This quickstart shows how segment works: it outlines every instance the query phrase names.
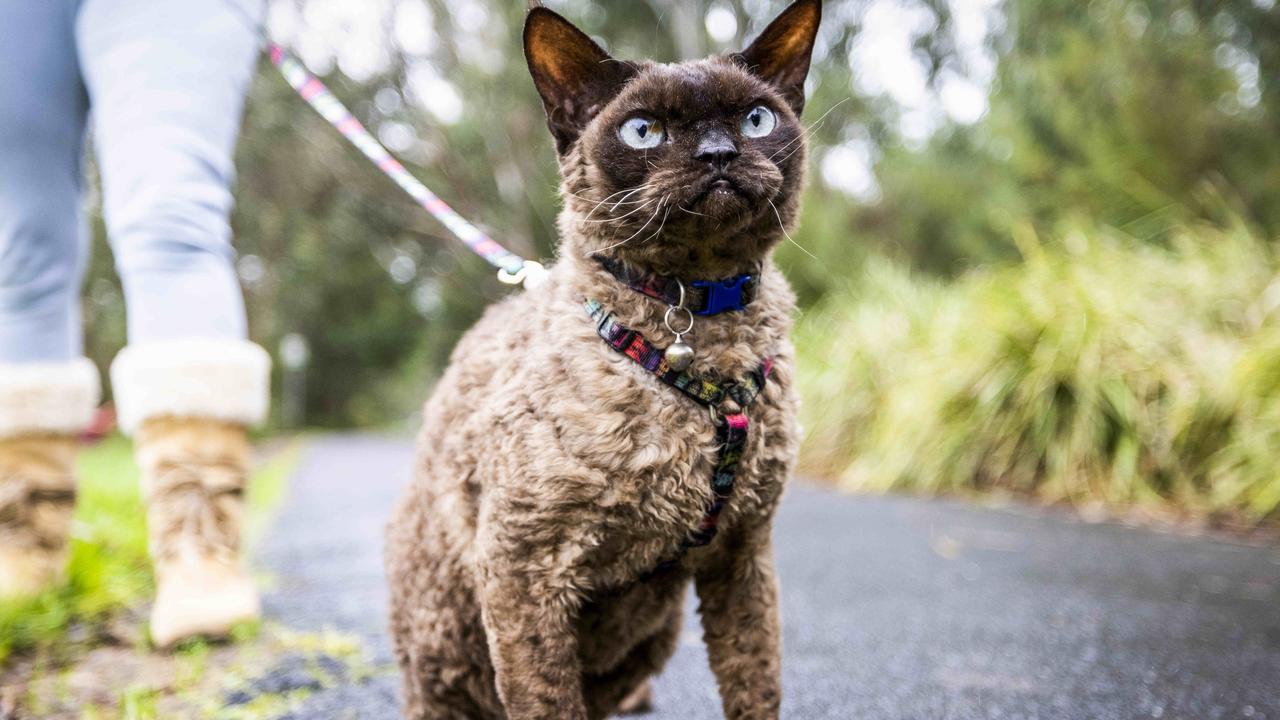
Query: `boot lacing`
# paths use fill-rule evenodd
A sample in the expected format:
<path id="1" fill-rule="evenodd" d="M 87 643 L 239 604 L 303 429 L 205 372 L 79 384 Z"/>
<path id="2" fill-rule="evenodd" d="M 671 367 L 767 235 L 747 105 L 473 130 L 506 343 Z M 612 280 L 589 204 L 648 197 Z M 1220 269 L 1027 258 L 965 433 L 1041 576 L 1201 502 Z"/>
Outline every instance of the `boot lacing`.
<path id="1" fill-rule="evenodd" d="M 51 489 L 62 485 L 74 487 L 74 479 L 57 473 L 37 474 L 28 471 L 21 473 L 11 471 L 0 475 L 0 538 L 6 543 L 29 543 L 34 539 L 39 546 L 55 548 L 65 542 L 63 537 L 46 537 L 42 534 L 30 532 L 35 529 L 34 509 L 36 504 L 42 502 L 69 504 L 74 501 L 75 493 L 74 489 Z"/>
<path id="2" fill-rule="evenodd" d="M 239 536 L 238 502 L 243 490 L 245 474 L 234 462 L 216 461 L 171 461 L 162 463 L 155 469 L 153 484 L 146 495 L 153 525 L 150 551 L 154 559 L 172 559 L 184 545 L 183 540 L 190 541 L 201 555 L 232 563 L 238 556 Z"/>

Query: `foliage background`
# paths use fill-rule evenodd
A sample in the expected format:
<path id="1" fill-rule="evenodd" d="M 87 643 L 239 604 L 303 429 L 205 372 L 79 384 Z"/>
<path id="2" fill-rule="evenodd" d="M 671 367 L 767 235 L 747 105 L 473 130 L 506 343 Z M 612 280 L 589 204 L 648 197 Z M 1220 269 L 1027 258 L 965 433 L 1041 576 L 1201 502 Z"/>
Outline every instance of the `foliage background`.
<path id="1" fill-rule="evenodd" d="M 1057 499 L 1098 498 L 1265 518 L 1280 504 L 1280 419 L 1271 404 L 1278 382 L 1274 237 L 1279 227 L 1280 15 L 1272 0 L 829 0 L 809 87 L 814 170 L 801 229 L 778 256 L 802 298 L 801 340 L 808 390 L 808 468 L 856 487 L 938 489 L 1005 487 Z M 312 345 L 312 362 L 298 397 L 309 425 L 364 426 L 410 419 L 460 334 L 504 288 L 473 258 L 350 149 L 264 65 L 251 96 L 239 156 L 240 182 L 235 224 L 254 337 L 273 351 L 286 333 L 301 333 Z M 520 253 L 553 257 L 557 181 L 553 152 L 518 44 L 524 5 L 510 0 L 275 0 L 268 19 L 273 36 L 294 48 L 427 184 Z M 619 56 L 671 60 L 739 48 L 785 5 L 782 0 L 549 0 Z M 104 363 L 123 342 L 123 307 L 100 231 L 86 299 L 91 352 Z"/>

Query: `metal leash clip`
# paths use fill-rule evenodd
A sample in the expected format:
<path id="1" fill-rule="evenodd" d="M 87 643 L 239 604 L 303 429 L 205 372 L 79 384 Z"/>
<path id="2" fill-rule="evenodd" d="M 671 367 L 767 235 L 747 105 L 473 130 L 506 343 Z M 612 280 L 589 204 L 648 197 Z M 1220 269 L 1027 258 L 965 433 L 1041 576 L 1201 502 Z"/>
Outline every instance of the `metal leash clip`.
<path id="1" fill-rule="evenodd" d="M 509 285 L 522 285 L 527 289 L 536 288 L 544 282 L 548 273 L 547 269 L 540 262 L 524 259 L 521 265 L 514 273 L 508 268 L 500 268 L 497 272 L 497 278 L 501 283 Z"/>

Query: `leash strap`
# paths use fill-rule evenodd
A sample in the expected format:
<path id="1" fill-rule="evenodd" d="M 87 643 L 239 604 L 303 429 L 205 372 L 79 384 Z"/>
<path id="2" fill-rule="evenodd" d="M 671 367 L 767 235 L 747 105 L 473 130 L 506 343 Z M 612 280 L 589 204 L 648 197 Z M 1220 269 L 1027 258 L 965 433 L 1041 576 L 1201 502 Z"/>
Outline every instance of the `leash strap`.
<path id="1" fill-rule="evenodd" d="M 271 61 L 288 84 L 311 106 L 365 156 L 470 249 L 498 270 L 498 279 L 505 284 L 524 284 L 531 287 L 545 279 L 546 270 L 540 263 L 525 259 L 506 249 L 460 215 L 405 169 L 329 90 L 320 80 L 308 71 L 303 63 L 270 38 L 260 16 L 256 18 L 234 0 L 222 0 L 226 6 L 258 39 Z"/>
<path id="2" fill-rule="evenodd" d="M 527 260 L 508 250 L 460 215 L 407 170 L 332 93 L 317 77 L 310 73 L 300 61 L 275 42 L 266 42 L 268 55 L 288 84 L 314 109 L 375 165 L 470 249 L 499 271 L 499 279 L 509 284 L 516 284 L 539 276 L 546 271 L 539 263 Z"/>
<path id="3" fill-rule="evenodd" d="M 758 275 L 745 274 L 719 281 L 692 281 L 682 292 L 680 279 L 658 275 L 633 268 L 614 258 L 603 256 L 595 256 L 595 260 L 608 272 L 630 289 L 660 301 L 669 306 L 683 306 L 695 315 L 702 316 L 714 315 L 725 312 L 742 310 L 755 299 L 759 282 Z"/>
<path id="4" fill-rule="evenodd" d="M 681 544 L 676 556 L 661 563 L 644 577 L 648 579 L 675 566 L 688 550 L 709 544 L 716 535 L 721 514 L 735 486 L 738 465 L 746 444 L 750 423 L 745 411 L 761 393 L 773 367 L 772 359 L 767 359 L 755 370 L 739 381 L 719 382 L 672 370 L 663 358 L 664 352 L 635 331 L 623 325 L 597 301 L 586 299 L 583 306 L 596 324 L 598 335 L 613 349 L 625 355 L 656 376 L 659 380 L 712 410 L 712 416 L 716 423 L 717 454 L 711 483 L 714 495 L 697 527 L 693 529 Z M 716 411 L 728 399 L 737 404 L 737 412 L 720 415 Z"/>

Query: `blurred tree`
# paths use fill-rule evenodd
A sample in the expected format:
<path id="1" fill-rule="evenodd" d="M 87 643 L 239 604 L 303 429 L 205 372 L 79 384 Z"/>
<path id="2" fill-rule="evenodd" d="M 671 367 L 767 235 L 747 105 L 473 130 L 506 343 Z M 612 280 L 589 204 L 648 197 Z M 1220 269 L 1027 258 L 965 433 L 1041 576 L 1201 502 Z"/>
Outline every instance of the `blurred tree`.
<path id="1" fill-rule="evenodd" d="M 1225 225 L 1243 219 L 1271 238 L 1280 230 L 1280 205 L 1273 192 L 1280 178 L 1275 77 L 1280 68 L 1280 18 L 1267 1 L 1195 2 L 1188 0 L 1010 0 L 1003 5 L 1007 28 L 989 39 L 1000 58 L 986 118 L 971 126 L 948 124 L 921 151 L 890 145 L 877 167 L 884 200 L 853 215 L 855 231 L 875 237 L 888 251 L 924 269 L 946 273 L 1013 254 L 1012 234 L 1021 223 L 1050 232 L 1083 220 L 1118 227 L 1139 238 L 1164 241 L 1173 230 L 1202 219 Z"/>

